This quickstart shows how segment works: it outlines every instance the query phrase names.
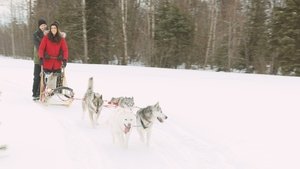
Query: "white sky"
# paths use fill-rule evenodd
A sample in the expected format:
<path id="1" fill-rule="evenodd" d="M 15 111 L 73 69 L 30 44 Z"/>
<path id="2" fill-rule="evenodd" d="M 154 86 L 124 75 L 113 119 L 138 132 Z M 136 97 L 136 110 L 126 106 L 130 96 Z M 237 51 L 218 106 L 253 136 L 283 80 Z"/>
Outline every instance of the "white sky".
<path id="1" fill-rule="evenodd" d="M 0 24 L 3 24 L 8 22 L 9 20 L 10 12 L 9 5 L 9 1 L 7 0 L 0 0 L 0 16 L 1 20 Z"/>
<path id="2" fill-rule="evenodd" d="M 155 123 L 151 145 L 148 149 L 140 141 L 134 129 L 129 141 L 129 148 L 125 150 L 112 143 L 111 133 L 107 125 L 107 117 L 115 111 L 104 107 L 99 120 L 100 125 L 93 130 L 87 116 L 82 120 L 81 100 L 75 100 L 70 107 L 46 106 L 32 101 L 31 94 L 33 66 L 33 61 L 27 60 L 19 60 L 0 57 L 0 144 L 8 144 L 8 150 L 0 153 L 0 169 L 18 169 L 22 168 L 39 169 L 52 169 L 56 168 L 71 169 L 164 169 L 168 168 L 177 169 L 284 169 L 299 169 L 300 146 L 299 123 L 300 116 L 299 111 L 300 77 L 288 77 L 261 75 L 198 71 L 192 70 L 177 70 L 123 66 L 74 64 L 69 63 L 66 70 L 69 87 L 74 89 L 76 98 L 82 98 L 87 87 L 88 77 L 94 76 L 94 90 L 102 94 L 104 99 L 108 100 L 112 97 L 125 96 L 134 97 L 136 106 L 143 107 L 153 104 L 159 101 L 163 111 L 169 118 L 163 123 Z"/>
<path id="3" fill-rule="evenodd" d="M 10 7 L 11 3 L 11 0 L 0 0 L 0 24 L 5 24 L 10 22 L 11 16 L 10 12 L 11 6 Z M 23 6 L 26 5 L 27 1 L 28 0 L 12 0 L 12 3 L 14 7 L 18 7 L 17 9 L 17 12 L 22 12 L 21 8 L 23 9 L 27 9 Z M 23 18 L 17 18 L 20 19 L 25 19 Z M 24 11 L 23 12 L 25 12 L 26 15 L 26 11 Z M 15 17 L 19 17 L 18 15 Z M 17 6 L 21 6 L 19 7 Z"/>

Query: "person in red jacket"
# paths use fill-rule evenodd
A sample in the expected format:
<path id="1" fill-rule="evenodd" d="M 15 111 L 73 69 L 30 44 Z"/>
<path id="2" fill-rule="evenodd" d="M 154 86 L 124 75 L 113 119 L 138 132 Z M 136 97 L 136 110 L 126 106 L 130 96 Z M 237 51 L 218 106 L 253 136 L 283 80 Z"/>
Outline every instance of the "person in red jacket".
<path id="1" fill-rule="evenodd" d="M 43 38 L 39 47 L 39 52 L 38 50 L 39 57 L 43 66 L 43 70 L 46 72 L 50 72 L 61 73 L 61 67 L 65 68 L 67 63 L 68 57 L 68 48 L 67 43 L 65 39 L 60 32 L 58 26 L 58 22 L 55 22 L 50 25 L 50 32 L 46 35 Z"/>
<path id="2" fill-rule="evenodd" d="M 49 33 L 44 36 L 39 47 L 39 49 L 38 53 L 43 70 L 46 74 L 51 72 L 60 74 L 57 77 L 56 87 L 58 87 L 62 86 L 62 82 L 61 69 L 66 67 L 68 58 L 68 48 L 67 43 L 65 39 L 66 38 L 62 36 L 66 34 L 60 32 L 58 27 L 60 24 L 56 21 L 50 25 L 50 29 Z"/>

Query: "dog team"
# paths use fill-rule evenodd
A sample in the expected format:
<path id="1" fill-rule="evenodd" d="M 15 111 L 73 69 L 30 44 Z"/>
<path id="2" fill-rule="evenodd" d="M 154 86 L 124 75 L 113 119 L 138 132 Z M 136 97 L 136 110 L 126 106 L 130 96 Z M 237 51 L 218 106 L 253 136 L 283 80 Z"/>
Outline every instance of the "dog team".
<path id="1" fill-rule="evenodd" d="M 117 108 L 115 110 L 111 115 L 108 121 L 113 139 L 113 143 L 119 144 L 123 147 L 128 148 L 128 141 L 133 127 L 136 127 L 141 140 L 144 143 L 148 146 L 150 145 L 150 139 L 154 122 L 157 120 L 162 123 L 167 117 L 162 111 L 160 107 L 159 103 L 142 108 L 138 108 L 138 110 L 135 114 L 133 109 L 138 107 L 134 106 L 134 97 L 119 97 L 117 98 L 111 98 L 111 100 L 107 103 Z M 103 107 L 105 102 L 102 97 L 102 95 L 94 91 L 93 84 L 93 76 L 88 81 L 88 87 L 86 92 L 82 100 L 83 116 L 84 118 L 84 113 L 88 112 L 92 127 L 96 126 Z"/>

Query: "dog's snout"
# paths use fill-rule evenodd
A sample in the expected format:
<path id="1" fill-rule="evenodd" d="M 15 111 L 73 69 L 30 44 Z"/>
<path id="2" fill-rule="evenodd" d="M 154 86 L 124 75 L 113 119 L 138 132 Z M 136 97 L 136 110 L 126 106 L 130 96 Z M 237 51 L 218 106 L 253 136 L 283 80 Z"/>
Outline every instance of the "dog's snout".
<path id="1" fill-rule="evenodd" d="M 127 128 L 131 128 L 131 123 L 127 123 L 129 124 L 125 124 L 126 129 Z"/>
<path id="2" fill-rule="evenodd" d="M 169 118 L 167 117 L 169 116 L 165 116 L 165 119 Z"/>

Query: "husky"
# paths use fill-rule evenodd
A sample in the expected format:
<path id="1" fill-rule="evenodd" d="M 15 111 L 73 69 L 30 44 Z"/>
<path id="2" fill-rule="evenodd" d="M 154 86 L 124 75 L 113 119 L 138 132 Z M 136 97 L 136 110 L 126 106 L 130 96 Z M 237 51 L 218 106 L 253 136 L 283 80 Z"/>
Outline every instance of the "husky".
<path id="1" fill-rule="evenodd" d="M 150 144 L 150 139 L 153 125 L 156 119 L 161 123 L 168 118 L 165 114 L 163 114 L 160 106 L 158 102 L 154 105 L 148 106 L 137 111 L 136 116 L 137 131 L 138 131 L 141 141 L 147 145 L 148 147 Z M 145 141 L 146 138 L 146 143 Z"/>
<path id="2" fill-rule="evenodd" d="M 136 119 L 135 115 L 130 108 L 126 108 L 118 107 L 114 113 L 110 116 L 109 120 L 109 124 L 111 131 L 112 136 L 114 145 L 116 143 L 125 148 L 128 148 L 128 143 L 132 128 L 136 123 Z"/>
<path id="3" fill-rule="evenodd" d="M 113 96 L 109 102 L 109 104 L 113 104 L 113 105 L 122 107 L 123 108 L 132 108 L 134 105 L 134 98 L 132 97 L 122 97 L 114 98 Z"/>
<path id="4" fill-rule="evenodd" d="M 90 120 L 93 128 L 94 127 L 96 125 L 102 109 L 104 101 L 103 101 L 102 97 L 103 96 L 98 93 L 93 91 L 93 77 L 90 77 L 88 83 L 88 88 L 82 100 L 83 115 L 82 118 L 84 118 L 84 114 L 87 110 L 88 111 Z"/>

